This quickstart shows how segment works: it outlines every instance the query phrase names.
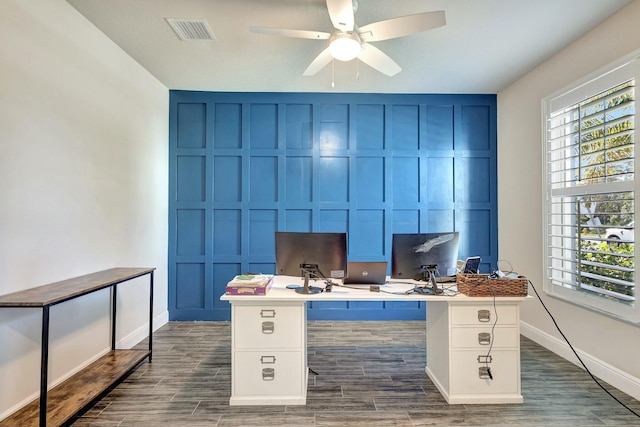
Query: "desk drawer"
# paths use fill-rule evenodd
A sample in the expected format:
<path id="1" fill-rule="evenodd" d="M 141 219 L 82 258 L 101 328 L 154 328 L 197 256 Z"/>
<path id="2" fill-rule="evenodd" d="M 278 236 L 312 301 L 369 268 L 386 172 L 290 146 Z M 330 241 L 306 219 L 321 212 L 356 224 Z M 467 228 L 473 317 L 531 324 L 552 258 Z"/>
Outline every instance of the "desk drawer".
<path id="1" fill-rule="evenodd" d="M 515 305 L 498 305 L 494 307 L 491 303 L 484 304 L 459 306 L 451 306 L 451 321 L 452 325 L 493 325 L 497 319 L 497 325 L 516 325 L 518 320 L 518 307 Z"/>
<path id="2" fill-rule="evenodd" d="M 483 349 L 487 350 L 492 344 L 492 348 L 518 348 L 519 344 L 519 335 L 517 327 L 499 327 L 493 328 L 488 326 L 484 327 L 456 327 L 451 329 L 451 343 L 453 348 L 466 348 Z"/>
<path id="3" fill-rule="evenodd" d="M 236 349 L 301 349 L 303 342 L 303 336 L 305 323 L 303 306 L 288 306 L 266 305 L 264 306 L 233 306 L 233 322 L 234 344 Z"/>
<path id="4" fill-rule="evenodd" d="M 307 385 L 302 377 L 305 371 L 302 352 L 298 351 L 271 351 L 237 351 L 234 353 L 233 368 L 234 396 L 300 396 L 304 395 Z"/>
<path id="5" fill-rule="evenodd" d="M 520 393 L 519 351 L 515 350 L 492 350 L 490 356 L 490 363 L 484 363 L 486 353 L 470 350 L 457 350 L 452 352 L 451 363 L 452 367 L 451 374 L 451 394 L 513 394 Z M 485 374 L 480 372 L 480 368 L 485 368 L 490 367 L 493 379 L 486 378 Z M 478 363 L 478 357 L 482 359 Z"/>

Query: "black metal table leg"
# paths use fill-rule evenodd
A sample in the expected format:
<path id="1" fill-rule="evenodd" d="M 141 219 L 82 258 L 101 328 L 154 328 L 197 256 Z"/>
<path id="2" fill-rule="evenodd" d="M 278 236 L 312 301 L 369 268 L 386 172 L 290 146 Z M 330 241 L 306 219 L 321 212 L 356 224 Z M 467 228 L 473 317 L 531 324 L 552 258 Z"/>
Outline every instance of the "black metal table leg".
<path id="1" fill-rule="evenodd" d="M 40 395 L 39 422 L 40 427 L 46 427 L 47 421 L 47 399 L 48 377 L 48 360 L 49 338 L 49 306 L 44 306 L 42 314 L 41 355 Z"/>
<path id="2" fill-rule="evenodd" d="M 117 284 L 112 286 L 112 298 L 111 329 L 111 350 L 116 350 L 116 323 L 117 301 Z"/>
<path id="3" fill-rule="evenodd" d="M 149 357 L 148 359 L 150 363 L 152 360 L 152 345 L 153 323 L 153 300 L 154 278 L 154 271 L 150 271 L 150 288 L 149 293 L 150 297 L 149 320 L 149 335 L 148 339 Z"/>

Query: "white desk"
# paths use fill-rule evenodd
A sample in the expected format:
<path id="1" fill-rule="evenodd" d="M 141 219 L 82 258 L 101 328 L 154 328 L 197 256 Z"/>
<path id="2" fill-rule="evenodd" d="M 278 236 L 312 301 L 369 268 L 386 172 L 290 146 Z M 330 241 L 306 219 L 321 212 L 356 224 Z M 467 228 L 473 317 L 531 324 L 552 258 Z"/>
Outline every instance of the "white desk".
<path id="1" fill-rule="evenodd" d="M 400 295 L 334 286 L 332 292 L 302 295 L 285 288 L 287 284 L 303 284 L 300 278 L 276 276 L 272 287 L 266 296 L 240 296 L 222 295 L 221 300 L 230 301 L 232 308 L 232 392 L 229 405 L 304 405 L 306 401 L 308 373 L 307 358 L 306 301 L 426 301 L 426 340 L 427 364 L 425 371 L 449 404 L 500 403 L 522 403 L 520 380 L 520 348 L 519 305 L 526 297 L 501 297 L 493 298 L 420 294 Z M 383 290 L 402 291 L 413 287 L 404 283 L 382 286 Z M 489 366 L 493 379 L 488 378 L 485 370 Z M 323 284 L 311 281 L 313 285 Z"/>

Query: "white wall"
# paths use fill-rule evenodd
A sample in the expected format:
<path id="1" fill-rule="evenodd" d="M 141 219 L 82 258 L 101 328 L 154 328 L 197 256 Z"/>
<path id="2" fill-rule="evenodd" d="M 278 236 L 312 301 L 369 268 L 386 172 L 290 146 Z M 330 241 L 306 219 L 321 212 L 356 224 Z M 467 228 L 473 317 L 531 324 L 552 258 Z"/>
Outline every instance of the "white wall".
<path id="1" fill-rule="evenodd" d="M 63 0 L 34 1 L 2 0 L 0 4 L 0 219 L 0 295 L 113 267 L 156 267 L 154 316 L 156 327 L 167 320 L 168 90 Z M 108 291 L 101 292 L 56 306 L 51 313 L 50 379 L 54 381 L 66 375 L 79 364 L 87 363 L 109 348 L 109 306 Z M 39 389 L 40 309 L 4 308 L 0 313 L 0 420 L 36 395 Z M 132 346 L 148 333 L 148 276 L 119 287 L 119 323 L 118 340 L 122 346 Z"/>
<path id="2" fill-rule="evenodd" d="M 597 375 L 640 400 L 640 366 L 637 362 L 640 351 L 640 326 L 623 322 L 544 295 L 543 290 L 544 264 L 542 256 L 542 202 L 543 177 L 542 172 L 542 130 L 541 99 L 640 47 L 640 0 L 635 0 L 618 13 L 502 91 L 498 95 L 498 130 L 499 258 L 509 260 L 516 271 L 530 278 L 571 343 L 584 355 L 590 369 Z M 576 362 L 539 302 L 534 300 L 523 304 L 522 310 L 523 334 Z M 539 36 L 544 37 L 544 30 L 542 26 Z"/>

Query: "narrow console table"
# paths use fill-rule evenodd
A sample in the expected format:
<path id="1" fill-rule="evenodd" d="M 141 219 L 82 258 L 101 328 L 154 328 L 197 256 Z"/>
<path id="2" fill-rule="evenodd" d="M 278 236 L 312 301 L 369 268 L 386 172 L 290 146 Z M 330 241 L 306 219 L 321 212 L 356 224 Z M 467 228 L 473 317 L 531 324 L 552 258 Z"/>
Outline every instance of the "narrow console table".
<path id="1" fill-rule="evenodd" d="M 236 295 L 224 295 L 220 298 L 232 304 L 232 377 L 230 405 L 306 405 L 308 374 L 306 324 L 306 301 L 426 301 L 426 372 L 449 404 L 485 404 L 522 403 L 520 380 L 520 348 L 519 305 L 528 297 L 468 297 L 461 294 L 453 295 L 404 294 L 403 290 L 411 289 L 413 285 L 405 283 L 391 283 L 381 287 L 384 292 L 370 292 L 368 288 L 356 289 L 334 286 L 330 293 L 300 294 L 286 288 L 287 284 L 303 284 L 300 278 L 276 276 L 272 287 L 265 296 Z"/>
<path id="2" fill-rule="evenodd" d="M 8 307 L 21 308 L 42 308 L 42 319 L 40 397 L 36 399 L 0 422 L 0 426 L 63 426 L 106 390 L 122 378 L 146 358 L 151 362 L 152 356 L 153 310 L 153 290 L 154 268 L 114 268 L 50 284 L 0 296 L 0 308 Z M 48 391 L 49 323 L 50 307 L 106 288 L 111 288 L 111 351 L 52 389 Z M 149 327 L 148 350 L 116 350 L 116 327 L 117 285 L 145 275 L 149 275 Z"/>

